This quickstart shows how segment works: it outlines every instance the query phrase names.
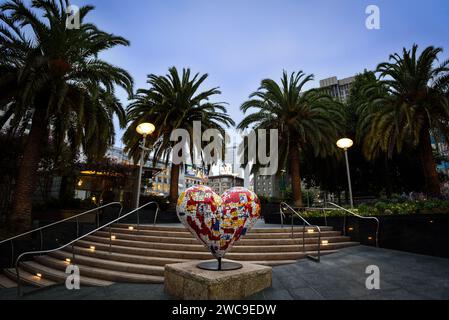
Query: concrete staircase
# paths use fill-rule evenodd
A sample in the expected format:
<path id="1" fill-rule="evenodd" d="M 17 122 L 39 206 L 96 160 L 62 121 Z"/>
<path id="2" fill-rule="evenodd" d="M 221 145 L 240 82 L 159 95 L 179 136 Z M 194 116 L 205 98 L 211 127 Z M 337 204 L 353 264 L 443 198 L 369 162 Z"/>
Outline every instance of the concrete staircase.
<path id="1" fill-rule="evenodd" d="M 81 285 L 88 286 L 108 286 L 115 282 L 132 283 L 162 283 L 164 279 L 164 265 L 169 264 L 183 262 L 191 260 L 211 260 L 212 256 L 184 227 L 156 226 L 140 226 L 139 231 L 136 225 L 120 224 L 114 224 L 112 230 L 112 248 L 110 243 L 108 230 L 98 232 L 77 242 L 74 248 L 75 254 L 75 263 L 80 269 L 81 279 Z M 318 234 L 315 228 L 307 228 L 305 234 L 305 243 L 306 253 L 303 252 L 303 227 L 295 228 L 292 239 L 291 228 L 285 228 L 264 228 L 254 229 L 238 242 L 225 257 L 230 260 L 243 261 L 272 266 L 292 263 L 309 255 L 316 255 L 318 247 Z M 33 261 L 28 261 L 20 263 L 20 273 L 23 284 L 38 287 L 43 287 L 65 282 L 67 275 L 65 271 L 72 258 L 72 248 L 68 247 L 63 250 L 51 253 L 45 256 L 36 256 Z M 321 227 L 321 255 L 332 254 L 341 248 L 357 245 L 347 237 L 329 227 Z M 16 276 L 15 269 L 5 269 L 4 274 L 0 276 L 0 288 L 10 288 L 16 286 Z"/>

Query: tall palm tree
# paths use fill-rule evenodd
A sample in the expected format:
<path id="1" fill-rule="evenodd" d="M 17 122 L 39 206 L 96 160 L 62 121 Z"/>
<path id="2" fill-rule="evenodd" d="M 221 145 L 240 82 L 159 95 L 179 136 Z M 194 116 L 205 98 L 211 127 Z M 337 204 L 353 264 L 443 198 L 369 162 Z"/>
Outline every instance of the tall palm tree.
<path id="1" fill-rule="evenodd" d="M 94 24 L 84 23 L 85 16 L 93 9 L 92 5 L 81 7 L 79 12 L 81 23 L 79 29 L 70 29 L 66 28 L 68 0 L 32 0 L 30 8 L 21 0 L 8 0 L 0 5 L 0 52 L 2 56 L 0 63 L 0 107 L 6 108 L 6 114 L 0 121 L 0 126 L 10 119 L 11 127 L 15 133 L 23 134 L 30 123 L 29 132 L 15 186 L 12 222 L 19 229 L 26 229 L 31 223 L 31 200 L 35 187 L 42 145 L 51 140 L 61 143 L 65 140 L 69 140 L 74 148 L 83 146 L 86 153 L 90 153 L 102 138 L 106 138 L 104 146 L 110 144 L 113 137 L 112 117 L 115 113 L 121 120 L 121 124 L 125 125 L 125 112 L 115 97 L 114 90 L 115 85 L 123 87 L 132 96 L 132 78 L 127 72 L 98 58 L 99 53 L 118 45 L 130 45 L 126 39 L 99 30 Z M 99 150 L 104 151 L 104 147 Z"/>
<path id="2" fill-rule="evenodd" d="M 403 49 L 402 55 L 397 53 L 390 56 L 390 62 L 381 63 L 376 70 L 380 75 L 380 83 L 389 93 L 377 97 L 371 100 L 370 119 L 370 128 L 365 138 L 366 154 L 371 157 L 376 156 L 381 150 L 390 154 L 394 151 L 401 152 L 403 145 L 413 143 L 419 148 L 423 172 L 426 180 L 426 190 L 430 196 L 441 196 L 440 184 L 433 155 L 431 133 L 440 140 L 449 141 L 449 102 L 447 93 L 449 85 L 449 59 L 438 64 L 438 55 L 442 52 L 442 48 L 426 47 L 418 57 L 417 51 L 419 46 L 414 45 L 411 50 Z"/>
<path id="3" fill-rule="evenodd" d="M 155 162 L 162 160 L 168 165 L 171 150 L 174 144 L 170 139 L 172 131 L 176 129 L 184 129 L 188 131 L 193 143 L 193 121 L 201 121 L 202 130 L 211 129 L 218 129 L 224 137 L 224 128 L 234 125 L 234 121 L 226 114 L 226 109 L 223 102 L 215 103 L 208 100 L 221 93 L 217 87 L 204 91 L 198 91 L 209 75 L 195 74 L 192 79 L 190 69 L 184 69 L 181 76 L 176 68 L 172 67 L 167 75 L 163 76 L 152 74 L 148 76 L 149 89 L 139 89 L 133 101 L 128 107 L 127 111 L 128 119 L 131 123 L 124 135 L 125 149 L 137 162 L 140 152 L 139 144 L 141 139 L 136 133 L 136 127 L 143 122 L 149 122 L 154 124 L 156 128 L 155 133 L 147 139 L 148 146 L 155 146 L 153 160 Z M 181 165 L 172 164 L 171 169 L 170 192 L 169 199 L 172 205 L 177 202 L 178 194 L 178 183 Z"/>
<path id="4" fill-rule="evenodd" d="M 241 109 L 246 114 L 252 107 L 256 111 L 246 116 L 238 126 L 241 130 L 251 126 L 255 129 L 277 129 L 279 136 L 279 159 L 285 168 L 289 163 L 289 168 L 292 179 L 292 186 L 295 206 L 302 206 L 300 163 L 301 152 L 307 150 L 311 151 L 315 157 L 324 157 L 336 151 L 335 143 L 339 135 L 344 119 L 342 105 L 324 93 L 317 90 L 303 91 L 305 85 L 313 79 L 313 75 L 307 75 L 300 71 L 289 76 L 284 70 L 280 85 L 271 79 L 263 80 L 258 91 L 251 94 L 249 100 L 242 104 Z"/>

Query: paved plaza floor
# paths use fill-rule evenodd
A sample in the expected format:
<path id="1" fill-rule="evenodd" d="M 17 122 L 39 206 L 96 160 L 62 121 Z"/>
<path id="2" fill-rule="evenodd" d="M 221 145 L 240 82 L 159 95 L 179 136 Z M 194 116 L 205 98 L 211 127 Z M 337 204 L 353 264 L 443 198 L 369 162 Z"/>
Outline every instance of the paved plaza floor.
<path id="1" fill-rule="evenodd" d="M 337 254 L 323 256 L 320 264 L 307 260 L 301 260 L 294 264 L 281 266 L 273 268 L 273 287 L 255 295 L 249 299 L 268 300 L 293 300 L 358 299 L 400 300 L 409 299 L 449 299 L 449 259 L 445 259 L 365 246 L 359 246 L 340 250 Z M 134 299 L 143 300 L 173 299 L 164 292 L 163 285 L 116 284 L 109 287 L 101 288 L 93 288 L 83 287 L 79 290 L 69 292 L 64 285 L 38 291 L 26 296 L 20 299 L 52 299 L 63 300 L 67 299 L 120 300 Z M 365 283 L 367 278 L 366 269 L 370 264 L 378 267 L 380 271 L 380 290 L 367 290 Z M 0 300 L 17 299 L 16 289 L 0 289 Z"/>

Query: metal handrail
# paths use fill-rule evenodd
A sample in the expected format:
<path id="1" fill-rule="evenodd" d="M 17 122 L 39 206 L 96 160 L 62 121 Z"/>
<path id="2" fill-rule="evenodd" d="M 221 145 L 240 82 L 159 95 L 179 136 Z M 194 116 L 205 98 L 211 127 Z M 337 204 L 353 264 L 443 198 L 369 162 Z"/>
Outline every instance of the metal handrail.
<path id="1" fill-rule="evenodd" d="M 286 216 L 285 215 L 283 211 L 285 207 L 291 211 L 303 221 L 303 237 L 302 242 L 303 246 L 303 250 L 304 254 L 306 252 L 305 247 L 305 233 L 306 225 L 309 227 L 316 228 L 318 232 L 318 241 L 317 256 L 315 257 L 311 255 L 307 255 L 307 259 L 308 258 L 316 262 L 320 262 L 321 250 L 321 228 L 317 225 L 313 225 L 308 222 L 305 218 L 292 207 L 283 201 L 280 205 L 281 218 Z M 294 217 L 292 213 L 291 222 L 291 228 L 292 238 L 294 238 L 294 223 L 293 219 Z"/>
<path id="2" fill-rule="evenodd" d="M 328 226 L 326 211 L 327 210 L 338 210 L 336 209 L 328 209 L 324 207 L 296 207 L 291 209 L 297 209 L 305 211 L 320 211 L 323 213 L 325 222 L 325 226 Z M 280 209 L 281 227 L 282 229 L 284 226 L 284 220 L 286 217 L 284 213 Z"/>
<path id="3" fill-rule="evenodd" d="M 358 218 L 368 220 L 375 220 L 377 224 L 376 231 L 376 247 L 379 247 L 379 240 L 380 220 L 376 217 L 369 216 L 369 217 L 359 215 L 349 210 L 334 203 L 330 202 L 327 203 L 339 209 L 351 214 L 352 215 Z M 344 235 L 346 235 L 346 220 L 345 218 L 344 221 L 344 226 L 343 224 Z M 346 214 L 345 217 L 346 218 Z"/>
<path id="4" fill-rule="evenodd" d="M 11 263 L 14 267 L 14 243 L 13 241 L 17 239 L 34 233 L 39 231 L 40 235 L 40 243 L 41 251 L 43 248 L 43 230 L 54 226 L 71 220 L 76 219 L 77 227 L 77 238 L 79 235 L 79 218 L 87 214 L 97 211 L 96 218 L 97 228 L 99 224 L 99 218 L 98 211 L 113 205 L 120 205 L 119 216 L 118 214 L 119 218 L 123 209 L 123 205 L 119 202 L 112 202 L 105 205 L 91 209 L 89 210 L 65 219 L 57 221 L 52 223 L 23 233 L 4 240 L 0 241 L 0 245 L 5 244 L 3 243 L 11 242 Z"/>
<path id="5" fill-rule="evenodd" d="M 120 216 L 116 219 L 96 229 L 91 231 L 84 235 L 75 239 L 68 243 L 58 248 L 49 250 L 33 251 L 23 253 L 16 259 L 15 266 L 16 273 L 17 279 L 18 291 L 18 295 L 21 296 L 21 285 L 19 267 L 19 263 L 22 258 L 26 256 L 33 255 L 39 255 L 46 254 L 61 250 L 71 245 L 72 247 L 72 258 L 71 263 L 75 263 L 75 257 L 74 244 L 84 238 L 105 228 L 105 227 L 109 227 L 109 235 L 110 233 L 109 242 L 110 240 L 109 246 L 110 250 L 109 253 L 111 253 L 112 244 L 111 229 L 111 225 L 137 212 L 138 231 L 140 226 L 139 220 L 140 210 L 154 203 L 157 207 L 156 212 L 160 211 L 159 210 L 159 204 L 156 202 L 150 202 L 122 216 Z"/>

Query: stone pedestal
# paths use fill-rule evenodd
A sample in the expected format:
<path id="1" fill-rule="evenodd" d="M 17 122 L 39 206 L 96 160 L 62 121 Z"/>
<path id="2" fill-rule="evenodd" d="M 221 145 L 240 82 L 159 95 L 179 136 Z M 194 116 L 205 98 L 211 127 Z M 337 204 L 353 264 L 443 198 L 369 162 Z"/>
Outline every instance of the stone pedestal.
<path id="1" fill-rule="evenodd" d="M 186 300 L 236 300 L 245 298 L 272 286 L 272 268 L 270 267 L 240 262 L 243 266 L 243 269 L 228 271 L 212 271 L 199 269 L 196 265 L 202 261 L 194 261 L 184 263 L 167 265 L 165 268 L 165 291 L 169 294 L 179 299 Z"/>

